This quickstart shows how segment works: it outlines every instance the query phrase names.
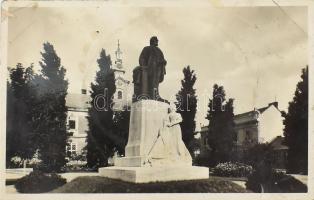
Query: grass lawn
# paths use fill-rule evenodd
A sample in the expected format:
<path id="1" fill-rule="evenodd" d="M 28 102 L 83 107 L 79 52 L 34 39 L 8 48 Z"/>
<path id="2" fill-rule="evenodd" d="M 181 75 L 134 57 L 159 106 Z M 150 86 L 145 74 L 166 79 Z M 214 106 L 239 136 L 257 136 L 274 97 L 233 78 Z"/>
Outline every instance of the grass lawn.
<path id="1" fill-rule="evenodd" d="M 110 179 L 104 177 L 96 176 L 93 177 L 89 176 L 84 176 L 76 178 L 72 181 L 53 191 L 53 193 L 243 193 L 250 192 L 238 185 L 230 181 L 225 180 L 221 180 L 213 178 L 201 180 L 182 181 L 162 182 L 140 184 L 130 183 L 122 181 Z"/>

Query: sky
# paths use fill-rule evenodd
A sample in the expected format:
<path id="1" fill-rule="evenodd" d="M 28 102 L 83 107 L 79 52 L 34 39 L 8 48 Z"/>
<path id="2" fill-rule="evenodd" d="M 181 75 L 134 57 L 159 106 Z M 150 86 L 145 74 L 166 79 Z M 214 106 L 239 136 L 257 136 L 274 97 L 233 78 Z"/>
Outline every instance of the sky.
<path id="1" fill-rule="evenodd" d="M 28 67 L 32 62 L 38 70 L 44 42 L 48 41 L 53 44 L 62 64 L 66 69 L 69 82 L 69 93 L 79 93 L 81 89 L 94 80 L 97 68 L 97 59 L 102 48 L 114 59 L 114 52 L 117 47 L 117 40 L 120 40 L 121 48 L 123 52 L 123 62 L 127 80 L 131 80 L 133 68 L 138 65 L 138 58 L 143 47 L 149 45 L 150 36 L 156 35 L 159 39 L 159 46 L 163 52 L 168 63 L 165 79 L 160 85 L 160 93 L 163 98 L 173 100 L 181 85 L 180 81 L 183 77 L 182 69 L 188 65 L 194 70 L 197 77 L 196 87 L 198 98 L 197 124 L 207 124 L 206 116 L 208 100 L 212 92 L 212 88 L 215 83 L 224 86 L 228 98 L 234 98 L 235 114 L 241 113 L 265 106 L 274 101 L 278 101 L 280 110 L 287 110 L 288 102 L 292 100 L 296 85 L 300 78 L 301 71 L 308 63 L 307 7 L 222 7 L 218 8 L 210 7 L 155 7 L 117 6 L 108 5 L 95 7 L 56 7 L 10 8 L 10 13 L 8 35 L 8 67 L 13 67 L 19 62 Z"/>

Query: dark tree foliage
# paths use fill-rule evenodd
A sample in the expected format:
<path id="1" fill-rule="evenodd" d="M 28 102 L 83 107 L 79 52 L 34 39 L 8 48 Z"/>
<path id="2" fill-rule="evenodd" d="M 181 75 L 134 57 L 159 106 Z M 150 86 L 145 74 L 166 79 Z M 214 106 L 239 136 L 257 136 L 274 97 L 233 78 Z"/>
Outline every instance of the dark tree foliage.
<path id="1" fill-rule="evenodd" d="M 43 44 L 44 49 L 41 53 L 42 57 L 42 61 L 39 63 L 41 67 L 41 75 L 35 77 L 34 85 L 36 86 L 37 92 L 36 106 L 35 106 L 32 114 L 34 123 L 33 127 L 36 132 L 36 144 L 38 148 L 42 162 L 40 169 L 47 172 L 59 172 L 66 163 L 66 154 L 65 150 L 67 141 L 67 132 L 66 123 L 67 111 L 65 99 L 68 87 L 68 82 L 65 78 L 66 69 L 61 65 L 61 61 L 54 49 L 53 45 L 47 42 Z"/>
<path id="2" fill-rule="evenodd" d="M 33 69 L 33 65 L 25 69 L 20 62 L 16 67 L 10 70 L 10 82 L 7 82 L 7 119 L 6 121 L 7 125 L 6 156 L 7 166 L 9 167 L 10 163 L 10 159 L 15 156 L 19 156 L 23 159 L 31 158 L 35 150 L 32 144 L 33 133 L 32 128 L 32 119 L 31 115 L 32 109 L 32 103 L 34 95 L 34 91 L 31 85 L 34 76 Z"/>
<path id="3" fill-rule="evenodd" d="M 196 90 L 194 87 L 195 83 L 197 79 L 194 70 L 191 70 L 189 65 L 183 69 L 184 78 L 181 81 L 181 89 L 176 95 L 177 112 L 181 114 L 183 120 L 181 124 L 180 124 L 182 132 L 182 138 L 191 155 L 193 156 L 194 154 L 194 147 L 195 141 L 194 143 L 195 128 L 196 126 L 195 117 L 197 109 L 197 101 Z"/>
<path id="4" fill-rule="evenodd" d="M 273 150 L 271 146 L 267 143 L 260 143 L 262 144 L 257 144 L 249 148 L 244 157 L 244 162 L 249 165 L 250 165 L 255 169 L 263 162 L 272 164 L 272 158 Z"/>
<path id="5" fill-rule="evenodd" d="M 293 99 L 289 104 L 288 113 L 284 113 L 284 127 L 285 144 L 289 147 L 288 154 L 288 164 L 287 168 L 290 173 L 298 173 L 302 172 L 307 174 L 308 170 L 308 66 L 302 70 L 301 81 L 297 85 L 297 87 Z"/>
<path id="6" fill-rule="evenodd" d="M 88 167 L 92 168 L 96 168 L 108 165 L 108 158 L 112 156 L 114 152 L 115 147 L 119 137 L 114 133 L 113 112 L 112 108 L 113 104 L 112 97 L 116 91 L 114 71 L 111 68 L 111 59 L 109 55 L 108 56 L 103 48 L 97 61 L 98 62 L 99 70 L 96 75 L 95 83 L 91 83 L 91 97 L 92 99 L 91 106 L 88 111 L 88 120 L 89 128 L 87 140 L 87 161 Z"/>
<path id="7" fill-rule="evenodd" d="M 246 188 L 254 192 L 275 193 L 298 193 L 303 192 L 301 193 L 307 192 L 307 186 L 293 177 L 282 172 L 280 172 L 274 169 L 274 158 L 273 156 L 274 150 L 269 143 L 262 144 L 257 144 L 249 149 L 246 156 L 246 160 L 253 168 L 253 173 L 248 176 L 248 180 L 246 183 Z"/>
<path id="8" fill-rule="evenodd" d="M 209 121 L 209 134 L 211 134 L 211 138 L 208 142 L 211 149 L 211 154 L 213 157 L 212 159 L 213 163 L 211 164 L 216 164 L 220 162 L 224 162 L 232 160 L 231 154 L 233 150 L 233 146 L 236 134 L 235 131 L 234 117 L 234 113 L 233 104 L 234 100 L 230 99 L 226 102 L 225 96 L 225 92 L 223 86 L 219 86 L 215 83 L 213 90 L 212 99 L 209 99 L 209 106 L 208 104 L 209 110 L 206 119 L 210 120 Z"/>
<path id="9" fill-rule="evenodd" d="M 114 131 L 116 136 L 118 136 L 118 140 L 114 143 L 118 144 L 116 145 L 116 149 L 120 156 L 125 154 L 125 147 L 127 143 L 128 139 L 129 127 L 130 117 L 130 113 L 129 109 L 126 108 L 120 111 L 115 111 L 114 114 Z"/>

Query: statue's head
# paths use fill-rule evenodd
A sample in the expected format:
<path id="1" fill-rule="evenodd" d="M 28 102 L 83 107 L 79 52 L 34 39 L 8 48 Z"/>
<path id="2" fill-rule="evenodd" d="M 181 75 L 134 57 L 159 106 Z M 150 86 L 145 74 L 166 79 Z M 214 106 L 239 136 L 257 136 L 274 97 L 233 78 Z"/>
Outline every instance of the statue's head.
<path id="1" fill-rule="evenodd" d="M 154 37 L 151 37 L 150 41 L 150 45 L 153 46 L 158 46 L 158 38 L 156 36 L 152 36 Z"/>

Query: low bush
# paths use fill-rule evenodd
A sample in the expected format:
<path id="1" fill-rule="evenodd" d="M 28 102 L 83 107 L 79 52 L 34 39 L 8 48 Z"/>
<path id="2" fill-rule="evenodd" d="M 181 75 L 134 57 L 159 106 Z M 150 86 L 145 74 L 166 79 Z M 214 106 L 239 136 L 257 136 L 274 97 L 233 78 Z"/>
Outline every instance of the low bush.
<path id="1" fill-rule="evenodd" d="M 59 175 L 55 174 L 56 173 L 46 174 L 44 173 L 39 171 L 36 171 L 32 172 L 28 175 L 18 180 L 15 186 L 18 192 L 23 193 L 39 193 L 48 192 L 61 186 L 65 184 L 66 180 Z"/>
<path id="2" fill-rule="evenodd" d="M 203 166 L 208 167 L 210 166 L 211 159 L 210 155 L 211 156 L 209 151 L 205 151 L 205 152 L 198 155 L 193 159 L 193 165 L 199 166 Z"/>
<path id="3" fill-rule="evenodd" d="M 236 162 L 227 162 L 225 163 L 220 163 L 215 167 L 213 169 L 213 175 L 227 177 L 246 177 L 253 173 L 252 172 L 252 167 L 248 165 Z"/>
<path id="4" fill-rule="evenodd" d="M 88 165 L 72 164 L 67 164 L 63 169 L 64 172 L 91 172 L 98 171 L 98 169 L 91 169 L 86 166 Z"/>
<path id="5" fill-rule="evenodd" d="M 265 167 L 260 167 L 255 170 L 254 171 L 248 178 L 248 180 L 246 184 L 247 189 L 248 189 L 254 192 L 273 193 L 303 193 L 307 192 L 307 186 L 298 180 L 293 177 L 289 175 L 287 175 L 283 172 L 279 172 L 268 167 L 269 166 L 263 166 Z"/>
<path id="6" fill-rule="evenodd" d="M 10 162 L 9 162 L 7 167 L 10 168 L 20 168 L 24 167 L 24 161 L 25 163 L 27 168 L 33 168 L 37 166 L 40 162 L 40 160 L 36 157 L 34 157 L 30 159 L 25 159 L 25 160 L 18 156 L 15 156 L 11 158 Z"/>

